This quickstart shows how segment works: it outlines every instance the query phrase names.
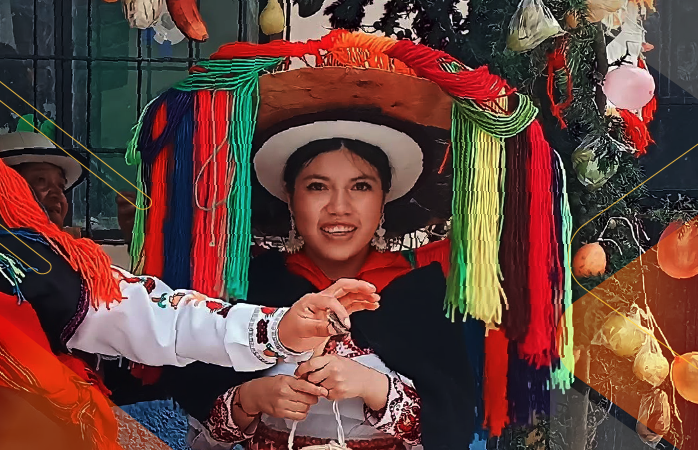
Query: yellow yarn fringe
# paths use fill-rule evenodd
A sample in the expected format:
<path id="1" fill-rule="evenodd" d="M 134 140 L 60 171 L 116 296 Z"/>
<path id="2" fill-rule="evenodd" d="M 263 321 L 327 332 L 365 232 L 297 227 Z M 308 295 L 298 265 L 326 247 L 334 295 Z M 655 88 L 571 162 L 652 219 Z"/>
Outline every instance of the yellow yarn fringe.
<path id="1" fill-rule="evenodd" d="M 471 185 L 467 187 L 472 196 L 468 204 L 469 214 L 467 257 L 467 280 L 465 292 L 466 302 L 466 313 L 484 322 L 489 329 L 498 327 L 502 319 L 502 299 L 506 305 L 506 297 L 500 282 L 502 278 L 499 262 L 499 248 L 503 216 L 502 211 L 504 196 L 505 162 L 504 141 L 489 134 L 473 124 L 473 149 L 475 153 L 474 164 L 472 168 Z M 507 109 L 507 99 L 503 98 L 498 101 L 500 108 Z"/>

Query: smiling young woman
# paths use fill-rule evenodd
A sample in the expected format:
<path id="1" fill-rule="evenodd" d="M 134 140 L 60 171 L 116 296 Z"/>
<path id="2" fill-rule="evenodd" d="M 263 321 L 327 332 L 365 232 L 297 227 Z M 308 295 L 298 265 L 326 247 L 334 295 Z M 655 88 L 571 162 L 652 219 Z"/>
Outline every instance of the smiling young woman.
<path id="1" fill-rule="evenodd" d="M 331 279 L 354 278 L 366 259 L 370 249 L 369 245 L 381 223 L 386 195 L 390 191 L 392 175 L 388 158 L 379 148 L 361 141 L 337 138 L 314 141 L 296 151 L 288 160 L 284 172 L 284 181 L 288 195 L 288 202 L 297 232 L 304 240 L 303 252 Z"/>

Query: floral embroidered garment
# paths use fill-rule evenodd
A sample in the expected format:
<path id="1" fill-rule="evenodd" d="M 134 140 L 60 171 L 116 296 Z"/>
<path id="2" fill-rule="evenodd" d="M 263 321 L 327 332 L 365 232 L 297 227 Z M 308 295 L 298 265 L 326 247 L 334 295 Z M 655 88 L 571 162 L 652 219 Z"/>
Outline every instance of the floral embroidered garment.
<path id="1" fill-rule="evenodd" d="M 420 400 L 411 381 L 388 369 L 372 350 L 359 348 L 349 335 L 330 339 L 323 354 L 333 354 L 352 359 L 387 375 L 390 381 L 386 406 L 379 411 L 370 410 L 360 399 L 350 399 L 339 402 L 342 424 L 351 448 L 379 448 L 387 450 L 410 449 L 421 449 L 421 434 L 419 422 Z M 232 417 L 232 404 L 238 387 L 234 387 L 218 399 L 209 419 L 205 424 L 207 431 L 199 435 L 191 444 L 195 450 L 211 448 L 212 440 L 230 445 L 246 441 L 244 445 L 247 450 L 280 450 L 285 448 L 293 421 L 275 418 L 265 415 L 244 431 L 236 426 Z M 331 402 L 321 398 L 318 403 L 311 408 L 305 421 L 298 423 L 296 430 L 297 442 L 307 441 L 316 444 L 326 443 L 336 438 L 336 424 Z M 265 377 L 281 374 L 292 375 L 296 368 L 297 364 L 280 364 L 265 372 Z M 303 444 L 295 444 L 295 448 L 302 448 Z"/>

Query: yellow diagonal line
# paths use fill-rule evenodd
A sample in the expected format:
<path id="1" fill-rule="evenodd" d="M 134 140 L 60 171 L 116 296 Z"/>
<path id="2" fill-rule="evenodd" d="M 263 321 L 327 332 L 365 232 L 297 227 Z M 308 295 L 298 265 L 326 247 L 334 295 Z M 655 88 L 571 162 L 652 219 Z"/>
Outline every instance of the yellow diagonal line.
<path id="1" fill-rule="evenodd" d="M 687 360 L 677 353 L 667 345 L 658 340 L 655 336 L 635 322 L 621 313 L 615 308 L 585 288 L 574 275 L 571 269 L 572 253 L 572 241 L 579 231 L 630 194 L 640 188 L 650 180 L 667 168 L 696 148 L 698 143 L 676 158 L 644 181 L 628 192 L 577 229 L 568 244 L 568 269 L 571 273 L 572 277 L 581 288 L 625 319 L 637 327 L 643 332 L 648 335 L 671 352 L 675 356 L 679 357 L 698 370 L 698 366 Z"/>
<path id="2" fill-rule="evenodd" d="M 0 224 L 0 226 L 19 241 L 47 263 L 49 266 L 49 271 L 42 273 L 37 271 L 9 249 L 2 244 L 0 244 L 6 250 L 21 262 L 27 267 L 31 268 L 34 272 L 40 275 L 44 275 L 49 273 L 52 269 L 52 264 L 37 252 L 21 239 L 11 231 L 4 226 L 5 225 Z"/>
<path id="3" fill-rule="evenodd" d="M 81 143 L 52 121 L 26 100 L 10 88 L 0 80 L 0 84 L 1 84 L 16 96 L 22 100 L 39 114 L 79 145 L 89 153 L 109 168 L 143 195 L 149 201 L 149 205 L 144 208 L 139 208 L 136 204 L 132 202 L 108 183 L 79 161 L 72 155 L 47 136 L 38 128 L 28 121 L 2 101 L 0 99 L 0 102 L 16 115 L 18 116 L 38 132 L 52 142 L 55 146 L 63 151 L 89 172 L 109 187 L 119 195 L 139 210 L 148 210 L 152 204 L 152 199 L 127 179 L 87 148 Z"/>

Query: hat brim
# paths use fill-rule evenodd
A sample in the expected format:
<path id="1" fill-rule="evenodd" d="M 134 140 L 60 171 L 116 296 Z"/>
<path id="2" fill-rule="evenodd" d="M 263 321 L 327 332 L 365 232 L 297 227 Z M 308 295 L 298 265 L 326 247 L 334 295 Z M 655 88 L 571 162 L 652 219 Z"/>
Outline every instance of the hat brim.
<path id="1" fill-rule="evenodd" d="M 258 130 L 264 130 L 296 116 L 318 113 L 325 111 L 352 108 L 368 108 L 377 109 L 384 115 L 402 121 L 424 126 L 450 130 L 453 99 L 436 84 L 429 80 L 408 75 L 377 69 L 358 69 L 343 67 L 322 67 L 318 68 L 305 68 L 266 74 L 259 78 L 259 97 Z"/>
<path id="2" fill-rule="evenodd" d="M 88 163 L 86 159 L 79 154 L 70 151 L 70 156 L 63 150 L 56 148 L 29 148 L 27 149 L 17 149 L 4 151 L 0 155 L 5 164 L 11 167 L 26 163 L 47 163 L 52 164 L 62 169 L 66 178 L 66 187 L 65 192 L 68 192 L 81 183 L 85 178 L 87 174 L 86 168 Z"/>
<path id="3" fill-rule="evenodd" d="M 283 181 L 283 174 L 286 163 L 291 155 L 298 149 L 311 142 L 318 140 L 338 138 L 358 140 L 378 147 L 387 155 L 393 172 L 391 188 L 386 197 L 386 202 L 396 200 L 409 192 L 420 177 L 423 167 L 423 153 L 421 148 L 409 135 L 384 125 L 358 121 L 318 121 L 311 123 L 286 129 L 274 135 L 263 144 L 254 157 L 254 167 L 259 183 L 273 195 L 283 201 L 286 201 L 286 191 Z"/>

